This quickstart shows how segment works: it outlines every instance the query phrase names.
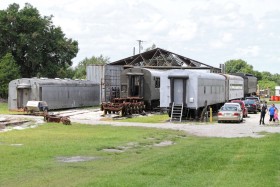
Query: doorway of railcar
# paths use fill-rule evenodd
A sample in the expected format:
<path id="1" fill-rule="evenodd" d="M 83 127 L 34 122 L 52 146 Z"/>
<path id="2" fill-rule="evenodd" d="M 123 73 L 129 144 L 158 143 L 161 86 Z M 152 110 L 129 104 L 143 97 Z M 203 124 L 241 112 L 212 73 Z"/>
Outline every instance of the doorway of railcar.
<path id="1" fill-rule="evenodd" d="M 128 96 L 131 97 L 143 97 L 144 93 L 144 89 L 143 87 L 144 83 L 144 79 L 143 74 L 139 75 L 129 75 L 129 91 Z"/>
<path id="2" fill-rule="evenodd" d="M 180 104 L 186 105 L 186 96 L 187 92 L 186 87 L 186 82 L 188 78 L 188 76 L 179 76 L 181 77 L 175 76 L 170 76 L 168 77 L 170 80 L 170 89 L 171 103 Z"/>
<path id="3" fill-rule="evenodd" d="M 28 101 L 29 99 L 30 101 L 30 95 L 31 89 L 29 88 L 17 88 L 17 108 L 24 108 L 26 105 Z"/>

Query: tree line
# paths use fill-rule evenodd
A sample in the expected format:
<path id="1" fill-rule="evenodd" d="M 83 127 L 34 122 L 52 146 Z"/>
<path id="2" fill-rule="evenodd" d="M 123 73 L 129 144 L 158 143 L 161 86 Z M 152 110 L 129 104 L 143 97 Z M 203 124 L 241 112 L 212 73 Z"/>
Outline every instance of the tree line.
<path id="1" fill-rule="evenodd" d="M 236 59 L 238 60 L 230 60 L 225 62 L 226 73 L 234 73 L 238 72 L 247 73 L 251 74 L 257 77 L 258 83 L 260 89 L 269 89 L 271 90 L 271 94 L 274 94 L 275 90 L 275 86 L 279 86 L 280 84 L 280 74 L 276 73 L 277 74 L 273 74 L 269 72 L 265 71 L 261 72 L 254 70 L 252 65 L 249 64 L 245 61 L 241 59 Z"/>
<path id="2" fill-rule="evenodd" d="M 12 80 L 19 78 L 44 77 L 53 78 L 57 77 L 61 78 L 86 79 L 86 66 L 90 64 L 104 64 L 109 63 L 109 58 L 101 55 L 83 59 L 75 68 L 72 67 L 73 63 L 73 58 L 78 54 L 78 41 L 66 37 L 61 28 L 54 25 L 52 21 L 53 16 L 42 16 L 37 9 L 27 2 L 22 9 L 18 4 L 14 3 L 4 10 L 0 10 L 0 98 L 7 98 L 8 94 L 8 83 Z M 280 74 L 272 74 L 269 72 L 259 72 L 254 70 L 253 66 L 240 59 L 238 60 L 230 60 L 225 63 L 227 73 L 243 72 L 252 74 L 258 78 L 260 88 L 270 88 L 272 91 L 276 85 L 280 85 Z M 155 43 L 151 47 L 146 49 L 146 51 L 156 48 Z"/>

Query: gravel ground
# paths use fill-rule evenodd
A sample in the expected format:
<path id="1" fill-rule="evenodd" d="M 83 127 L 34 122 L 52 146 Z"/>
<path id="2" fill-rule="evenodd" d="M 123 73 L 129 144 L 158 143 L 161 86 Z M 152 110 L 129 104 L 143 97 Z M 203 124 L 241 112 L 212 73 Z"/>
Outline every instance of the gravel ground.
<path id="1" fill-rule="evenodd" d="M 199 136 L 214 137 L 224 137 L 228 138 L 239 137 L 253 137 L 255 138 L 262 137 L 266 134 L 261 132 L 280 133 L 280 125 L 275 123 L 268 124 L 269 117 L 267 114 L 265 119 L 266 125 L 259 125 L 259 120 L 260 114 L 249 114 L 249 118 L 244 118 L 244 122 L 240 123 L 190 123 L 186 122 L 182 123 L 175 123 L 169 122 L 152 124 L 148 123 L 141 123 L 121 122 L 112 119 L 113 115 L 108 115 L 104 117 L 101 117 L 102 113 L 104 113 L 96 109 L 94 110 L 88 110 L 81 109 L 77 110 L 68 110 L 63 112 L 55 113 L 62 116 L 65 115 L 70 116 L 71 123 L 78 123 L 95 125 L 100 124 L 116 126 L 132 126 L 147 127 L 156 128 L 177 130 L 181 130 L 193 135 Z M 43 118 L 36 116 L 24 116 L 24 118 L 29 118 L 37 121 L 35 123 L 43 123 Z M 18 116 L 14 115 L 0 115 L 0 118 L 6 118 L 10 117 L 15 118 L 23 118 L 22 114 Z"/>
<path id="2" fill-rule="evenodd" d="M 181 130 L 193 135 L 211 137 L 224 137 L 228 138 L 239 137 L 263 137 L 265 133 L 261 133 L 263 132 L 276 133 L 280 133 L 280 125 L 275 123 L 268 124 L 270 123 L 268 121 L 269 117 L 267 114 L 265 119 L 266 125 L 259 125 L 259 120 L 260 114 L 249 114 L 249 117 L 244 119 L 242 123 L 196 123 L 173 123 L 169 122 L 152 124 L 146 123 L 138 123 L 122 122 L 118 122 L 118 120 L 110 120 L 111 118 L 104 118 L 100 117 L 102 113 L 101 111 L 97 111 L 93 112 L 89 111 L 90 112 L 84 114 L 76 115 L 70 117 L 71 121 L 74 122 L 86 124 L 108 124 L 114 126 L 135 126 L 157 128 L 177 130 Z"/>

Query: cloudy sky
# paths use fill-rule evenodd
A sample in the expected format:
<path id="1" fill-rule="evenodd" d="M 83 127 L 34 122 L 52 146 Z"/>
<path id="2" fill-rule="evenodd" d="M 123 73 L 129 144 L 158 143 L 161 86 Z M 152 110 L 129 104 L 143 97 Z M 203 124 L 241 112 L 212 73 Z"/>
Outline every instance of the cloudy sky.
<path id="1" fill-rule="evenodd" d="M 219 64 L 231 59 L 242 59 L 259 71 L 268 71 L 272 73 L 280 73 L 280 1 L 276 0 L 237 0 L 233 1 L 225 0 L 78 0 L 13 0 L 0 0 L 0 9 L 6 9 L 8 5 L 15 2 L 23 7 L 24 3 L 28 2 L 39 10 L 40 14 L 45 16 L 54 15 L 53 19 L 54 25 L 61 27 L 67 38 L 71 38 L 79 42 L 79 52 L 76 58 L 72 60 L 76 64 L 87 57 L 103 55 L 109 57 L 111 62 L 117 60 L 133 55 L 133 46 L 138 53 L 138 44 L 137 40 L 143 40 L 143 48 L 145 49 L 155 44 L 156 46 L 193 59 L 219 68 Z"/>

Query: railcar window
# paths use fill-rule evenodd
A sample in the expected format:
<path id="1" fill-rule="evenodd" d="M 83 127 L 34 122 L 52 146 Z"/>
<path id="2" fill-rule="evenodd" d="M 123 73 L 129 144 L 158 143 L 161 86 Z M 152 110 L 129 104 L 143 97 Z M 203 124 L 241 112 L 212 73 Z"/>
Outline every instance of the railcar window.
<path id="1" fill-rule="evenodd" d="M 155 79 L 155 88 L 160 88 L 160 79 L 161 78 L 157 77 Z"/>
<path id="2" fill-rule="evenodd" d="M 121 85 L 121 91 L 123 92 L 127 92 L 127 85 Z"/>

